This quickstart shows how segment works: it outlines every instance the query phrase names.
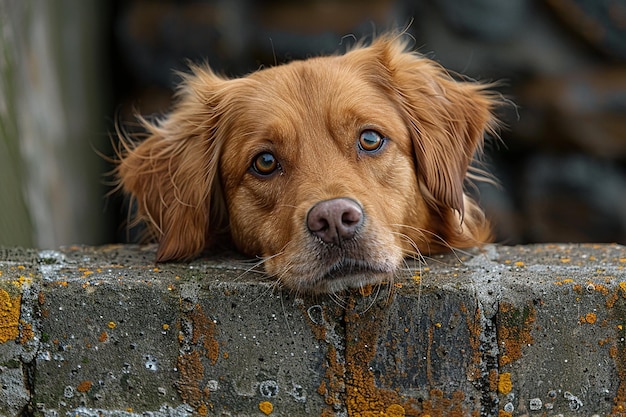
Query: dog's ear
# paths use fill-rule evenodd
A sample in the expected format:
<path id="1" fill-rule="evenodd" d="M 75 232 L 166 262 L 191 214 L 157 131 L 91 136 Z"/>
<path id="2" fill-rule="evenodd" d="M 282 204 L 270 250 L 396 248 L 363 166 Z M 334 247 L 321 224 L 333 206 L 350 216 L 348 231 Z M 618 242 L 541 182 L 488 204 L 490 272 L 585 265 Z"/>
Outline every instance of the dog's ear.
<path id="1" fill-rule="evenodd" d="M 139 118 L 147 131 L 147 139 L 135 145 L 122 138 L 122 149 L 116 170 L 120 186 L 136 202 L 137 220 L 145 222 L 158 241 L 157 261 L 189 259 L 204 249 L 207 241 L 207 236 L 225 223 L 226 213 L 219 182 L 218 168 L 223 139 L 216 134 L 219 93 L 229 81 L 218 77 L 208 69 L 194 67 L 192 74 L 186 75 L 177 94 L 176 103 L 171 113 L 161 120 L 153 123 Z"/>
<path id="2" fill-rule="evenodd" d="M 474 82 L 456 81 L 439 65 L 431 60 L 414 53 L 407 52 L 406 44 L 396 37 L 378 39 L 370 47 L 375 51 L 379 64 L 379 71 L 384 71 L 385 87 L 390 90 L 399 101 L 399 105 L 409 126 L 417 162 L 418 174 L 427 191 L 425 196 L 432 206 L 451 208 L 464 215 L 463 185 L 469 166 L 475 154 L 481 150 L 485 132 L 490 130 L 496 125 L 492 112 L 496 102 L 492 94 L 487 91 L 485 86 Z"/>

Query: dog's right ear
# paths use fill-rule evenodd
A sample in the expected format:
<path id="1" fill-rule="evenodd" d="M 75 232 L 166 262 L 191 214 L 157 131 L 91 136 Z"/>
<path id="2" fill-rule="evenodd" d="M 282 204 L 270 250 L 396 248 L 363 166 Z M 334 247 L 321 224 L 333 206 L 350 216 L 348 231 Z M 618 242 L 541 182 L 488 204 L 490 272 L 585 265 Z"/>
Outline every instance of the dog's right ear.
<path id="1" fill-rule="evenodd" d="M 136 203 L 136 220 L 145 222 L 158 241 L 157 261 L 179 260 L 192 258 L 204 249 L 209 235 L 223 227 L 228 221 L 220 186 L 218 173 L 219 159 L 225 138 L 218 134 L 217 124 L 220 116 L 221 98 L 229 89 L 227 85 L 232 82 L 216 75 L 208 68 L 193 67 L 191 74 L 186 75 L 176 95 L 176 103 L 171 113 L 163 119 L 153 123 L 139 117 L 147 132 L 147 139 L 135 145 L 122 138 L 122 147 L 116 171 L 120 186 Z"/>

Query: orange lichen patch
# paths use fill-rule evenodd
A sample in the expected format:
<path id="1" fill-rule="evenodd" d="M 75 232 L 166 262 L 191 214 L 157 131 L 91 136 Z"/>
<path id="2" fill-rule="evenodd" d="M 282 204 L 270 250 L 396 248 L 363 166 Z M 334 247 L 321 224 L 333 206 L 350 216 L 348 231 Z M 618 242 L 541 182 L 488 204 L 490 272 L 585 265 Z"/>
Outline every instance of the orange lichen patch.
<path id="1" fill-rule="evenodd" d="M 451 398 L 446 398 L 441 390 L 431 390 L 429 399 L 425 400 L 420 404 L 414 399 L 402 397 L 397 390 L 392 387 L 381 387 L 376 380 L 370 364 L 376 354 L 376 348 L 381 330 L 380 326 L 384 321 L 376 316 L 386 314 L 382 309 L 372 308 L 366 313 L 357 313 L 352 299 L 344 313 L 346 335 L 345 358 L 345 403 L 348 416 L 420 416 L 429 415 L 433 417 L 437 416 L 460 417 L 468 415 L 463 406 L 464 396 L 462 392 L 453 393 Z M 429 330 L 434 331 L 434 325 Z"/>
<path id="2" fill-rule="evenodd" d="M 513 417 L 512 413 L 503 410 L 499 410 L 498 415 L 498 417 Z"/>
<path id="3" fill-rule="evenodd" d="M 21 294 L 11 297 L 7 291 L 0 289 L 0 343 L 4 343 L 10 340 L 15 340 L 19 335 L 19 320 L 21 300 Z"/>
<path id="4" fill-rule="evenodd" d="M 465 305 L 461 302 L 460 307 L 461 312 L 466 316 L 466 324 L 469 331 L 469 342 L 472 349 L 472 356 L 468 370 L 468 379 L 472 381 L 476 380 L 481 377 L 482 371 L 480 365 L 482 360 L 480 348 L 480 339 L 482 328 L 480 322 L 481 313 L 478 307 L 475 310 L 473 314 L 471 314 Z"/>
<path id="5" fill-rule="evenodd" d="M 579 320 L 579 323 L 583 323 L 592 324 L 596 323 L 597 319 L 597 315 L 595 313 L 591 312 L 589 314 L 588 312 L 585 316 L 581 316 Z"/>
<path id="6" fill-rule="evenodd" d="M 512 385 L 511 374 L 507 372 L 508 373 L 502 373 L 499 375 L 498 382 L 498 392 L 501 394 L 505 395 L 511 392 L 512 390 Z"/>
<path id="7" fill-rule="evenodd" d="M 605 304 L 608 309 L 612 309 L 619 298 L 618 291 L 619 290 L 615 290 L 611 295 L 607 296 L 605 303 Z"/>
<path id="8" fill-rule="evenodd" d="M 349 417 L 401 417 L 405 416 L 416 417 L 420 416 L 441 417 L 461 417 L 479 414 L 467 412 L 464 406 L 465 397 L 463 391 L 454 392 L 447 398 L 441 390 L 433 389 L 430 393 L 430 398 L 422 399 L 407 398 L 402 395 L 400 387 L 387 386 L 387 381 L 394 378 L 387 374 L 384 379 L 376 380 L 371 364 L 376 355 L 376 348 L 384 321 L 381 316 L 387 315 L 384 308 L 373 306 L 365 312 L 355 307 L 356 303 L 355 298 L 351 296 L 345 308 L 337 307 L 329 312 L 327 306 L 323 307 L 324 317 L 332 317 L 340 321 L 342 314 L 345 325 L 345 349 L 342 355 L 334 344 L 326 339 L 326 324 L 320 320 L 314 320 L 303 305 L 301 309 L 316 338 L 327 343 L 324 377 L 317 389 L 317 393 L 323 397 L 327 407 L 320 412 L 323 417 L 333 416 L 337 407 L 345 406 Z M 434 332 L 437 327 L 433 324 L 430 328 L 430 333 Z M 400 341 L 391 341 L 392 344 Z"/>
<path id="9" fill-rule="evenodd" d="M 518 261 L 513 264 L 517 267 L 524 267 L 525 265 L 525 263 L 521 261 Z"/>
<path id="10" fill-rule="evenodd" d="M 216 323 L 204 314 L 201 306 L 197 304 L 190 313 L 189 316 L 193 323 L 192 344 L 198 344 L 199 342 L 204 349 L 205 355 L 210 361 L 211 365 L 213 365 L 217 362 L 219 355 L 219 342 L 215 339 L 216 327 Z"/>
<path id="11" fill-rule="evenodd" d="M 386 413 L 385 413 L 387 417 L 404 417 L 406 414 L 406 410 L 401 405 L 395 404 L 393 404 L 386 408 Z"/>
<path id="12" fill-rule="evenodd" d="M 336 348 L 329 344 L 326 356 L 326 363 L 325 378 L 317 389 L 318 393 L 324 392 L 323 393 L 325 401 L 332 411 L 333 406 L 342 404 L 342 395 L 346 389 L 344 377 L 345 377 L 345 365 L 338 359 Z"/>
<path id="13" fill-rule="evenodd" d="M 194 350 L 190 352 L 179 355 L 177 363 L 177 367 L 179 372 L 179 378 L 176 384 L 177 390 L 183 401 L 196 409 L 201 414 L 202 406 L 207 412 L 205 400 L 208 400 L 208 393 L 201 388 L 204 374 L 204 368 L 201 361 L 199 352 Z"/>
<path id="14" fill-rule="evenodd" d="M 273 411 L 273 407 L 272 403 L 267 401 L 262 401 L 264 402 L 259 403 L 258 407 L 261 412 L 266 415 L 270 415 Z"/>
<path id="15" fill-rule="evenodd" d="M 201 360 L 202 356 L 207 357 L 213 366 L 219 358 L 219 342 L 215 339 L 216 323 L 205 315 L 200 305 L 196 304 L 190 312 L 186 313 L 186 320 L 191 321 L 191 334 L 185 334 L 181 331 L 178 336 L 179 344 L 191 343 L 191 349 L 179 355 L 178 360 L 179 379 L 176 383 L 177 390 L 184 402 L 192 406 L 199 415 L 208 415 L 213 408 L 213 404 L 209 401 L 210 391 L 203 382 L 204 376 L 204 367 Z M 179 330 L 183 327 L 178 323 Z"/>
<path id="16" fill-rule="evenodd" d="M 614 406 L 612 410 L 612 415 L 619 416 L 623 416 L 626 411 L 626 346 L 622 343 L 620 347 L 612 346 L 609 351 L 610 355 L 613 359 L 617 367 L 619 383 L 616 394 L 613 400 L 614 402 Z"/>
<path id="17" fill-rule="evenodd" d="M 489 388 L 490 392 L 494 392 L 498 390 L 499 375 L 497 370 L 493 369 L 492 368 L 489 372 L 488 376 Z"/>
<path id="18" fill-rule="evenodd" d="M 77 387 L 77 391 L 83 393 L 87 392 L 91 389 L 92 385 L 92 381 L 87 380 L 83 380 L 85 381 L 80 382 Z"/>
<path id="19" fill-rule="evenodd" d="M 162 325 L 162 329 L 165 331 L 166 331 L 170 328 L 169 324 L 166 323 Z"/>
<path id="20" fill-rule="evenodd" d="M 21 327 L 19 339 L 19 343 L 22 344 L 26 344 L 26 343 L 34 338 L 34 332 L 31 323 L 27 323 L 23 321 L 20 321 L 21 325 Z"/>
<path id="21" fill-rule="evenodd" d="M 609 295 L 610 291 L 609 288 L 602 284 L 594 284 L 590 283 L 588 284 L 593 285 L 593 289 L 597 292 L 598 292 L 605 296 Z"/>
<path id="22" fill-rule="evenodd" d="M 370 285 L 366 285 L 359 288 L 359 292 L 361 296 L 367 297 L 371 295 L 373 291 L 373 285 L 369 284 Z"/>
<path id="23" fill-rule="evenodd" d="M 626 282 L 619 282 L 618 285 L 612 293 L 608 294 L 606 294 L 607 296 L 605 303 L 607 307 L 607 308 L 612 309 L 617 301 L 620 299 L 620 294 L 621 292 L 622 297 L 626 299 Z"/>
<path id="24" fill-rule="evenodd" d="M 207 405 L 203 403 L 197 408 L 197 410 L 198 414 L 202 416 L 207 416 L 209 411 Z"/>
<path id="25" fill-rule="evenodd" d="M 531 334 L 532 325 L 536 317 L 536 312 L 533 306 L 530 304 L 526 306 L 521 310 L 515 309 L 513 305 L 504 302 L 499 304 L 498 324 L 497 322 L 499 344 L 503 347 L 503 352 L 499 360 L 500 366 L 504 366 L 513 362 L 521 358 L 522 352 L 522 346 L 534 343 L 534 340 Z"/>
<path id="26" fill-rule="evenodd" d="M 106 331 L 102 331 L 99 336 L 98 339 L 99 342 L 103 343 L 107 341 L 108 339 L 108 333 Z"/>
<path id="27" fill-rule="evenodd" d="M 574 280 L 570 278 L 566 278 L 555 282 L 556 285 L 561 285 L 561 286 L 565 284 L 569 284 L 574 282 Z"/>

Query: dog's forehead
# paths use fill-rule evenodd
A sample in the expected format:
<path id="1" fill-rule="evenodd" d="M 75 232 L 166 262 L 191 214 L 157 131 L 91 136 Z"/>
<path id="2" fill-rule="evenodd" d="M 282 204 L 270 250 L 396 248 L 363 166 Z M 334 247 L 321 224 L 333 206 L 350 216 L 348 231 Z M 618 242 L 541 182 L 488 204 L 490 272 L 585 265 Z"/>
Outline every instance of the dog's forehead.
<path id="1" fill-rule="evenodd" d="M 277 123 L 293 121 L 298 126 L 305 127 L 323 123 L 327 124 L 333 119 L 349 117 L 370 117 L 380 111 L 393 112 L 395 103 L 389 95 L 358 68 L 347 64 L 342 56 L 331 56 L 293 62 L 279 66 L 265 69 L 248 75 L 244 91 L 239 92 L 240 98 L 236 101 L 242 108 L 233 108 L 232 111 L 240 113 L 241 118 L 249 118 L 262 125 L 271 122 Z"/>
<path id="2" fill-rule="evenodd" d="M 360 132 L 365 129 L 379 130 L 383 134 L 391 137 L 408 136 L 406 125 L 393 98 L 389 93 L 368 78 L 370 74 L 344 60 L 342 56 L 331 56 L 299 61 L 258 71 L 247 76 L 233 108 L 227 110 L 229 123 L 228 130 L 230 134 L 226 146 L 226 153 L 238 154 L 240 158 L 246 160 L 265 150 L 275 151 L 284 159 L 296 159 L 299 153 L 320 155 L 339 148 L 349 153 L 353 151 Z M 332 142 L 335 146 L 327 147 Z"/>
<path id="3" fill-rule="evenodd" d="M 316 109 L 323 103 L 349 102 L 349 97 L 354 96 L 357 92 L 372 93 L 373 88 L 358 69 L 346 64 L 343 56 L 336 57 L 330 56 L 309 59 L 302 61 L 296 61 L 282 65 L 265 69 L 249 75 L 250 78 L 258 82 L 256 92 L 285 102 L 292 105 L 301 104 L 315 105 Z"/>

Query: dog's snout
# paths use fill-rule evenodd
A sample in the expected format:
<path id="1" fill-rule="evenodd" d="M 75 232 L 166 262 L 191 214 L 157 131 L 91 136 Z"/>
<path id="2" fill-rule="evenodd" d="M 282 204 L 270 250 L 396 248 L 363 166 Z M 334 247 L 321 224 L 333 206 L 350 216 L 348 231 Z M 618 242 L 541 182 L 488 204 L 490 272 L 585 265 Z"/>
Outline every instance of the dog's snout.
<path id="1" fill-rule="evenodd" d="M 352 239 L 363 222 L 363 211 L 360 205 L 356 201 L 346 198 L 337 198 L 320 202 L 313 206 L 307 214 L 307 226 L 310 232 L 322 239 L 326 243 L 339 244 L 344 240 Z"/>

